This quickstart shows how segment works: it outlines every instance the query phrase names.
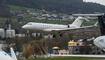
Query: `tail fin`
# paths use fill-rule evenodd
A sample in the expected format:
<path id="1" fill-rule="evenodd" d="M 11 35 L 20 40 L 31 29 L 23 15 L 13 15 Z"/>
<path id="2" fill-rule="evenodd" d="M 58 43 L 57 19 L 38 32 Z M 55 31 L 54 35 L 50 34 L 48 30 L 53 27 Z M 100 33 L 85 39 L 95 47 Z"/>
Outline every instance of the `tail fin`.
<path id="1" fill-rule="evenodd" d="M 13 60 L 17 60 L 17 58 L 13 49 L 14 48 L 10 48 L 11 52 L 11 57 L 12 55 Z"/>
<path id="2" fill-rule="evenodd" d="M 79 17 L 70 25 L 73 26 L 80 27 L 84 21 L 84 20 L 89 21 L 89 20 L 83 17 Z"/>

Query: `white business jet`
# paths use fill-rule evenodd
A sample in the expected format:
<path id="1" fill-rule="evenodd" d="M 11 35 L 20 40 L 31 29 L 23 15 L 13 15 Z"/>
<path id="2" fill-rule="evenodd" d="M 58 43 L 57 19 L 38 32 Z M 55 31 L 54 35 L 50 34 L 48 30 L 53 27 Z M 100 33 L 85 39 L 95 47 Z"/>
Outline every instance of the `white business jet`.
<path id="1" fill-rule="evenodd" d="M 14 52 L 12 47 L 11 50 L 11 56 L 10 56 L 5 52 L 1 50 L 0 53 L 0 60 L 17 60 L 15 53 Z"/>
<path id="2" fill-rule="evenodd" d="M 22 27 L 23 29 L 32 30 L 36 30 L 40 31 L 38 30 L 45 31 L 62 31 L 63 29 L 63 31 L 67 30 L 76 29 L 84 28 L 93 27 L 91 26 L 87 26 L 81 27 L 82 23 L 86 20 L 86 21 L 90 21 L 89 20 L 83 17 L 78 17 L 72 24 L 64 25 L 56 24 L 52 24 L 42 23 L 30 22 L 23 26 Z"/>

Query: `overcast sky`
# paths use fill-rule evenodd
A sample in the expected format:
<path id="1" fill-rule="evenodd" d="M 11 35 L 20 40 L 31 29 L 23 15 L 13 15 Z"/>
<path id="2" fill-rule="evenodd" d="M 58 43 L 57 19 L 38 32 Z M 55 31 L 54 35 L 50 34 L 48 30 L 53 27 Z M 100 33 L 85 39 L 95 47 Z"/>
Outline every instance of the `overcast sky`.
<path id="1" fill-rule="evenodd" d="M 105 5 L 105 0 L 82 0 L 86 2 L 91 2 L 98 3 L 104 5 Z"/>

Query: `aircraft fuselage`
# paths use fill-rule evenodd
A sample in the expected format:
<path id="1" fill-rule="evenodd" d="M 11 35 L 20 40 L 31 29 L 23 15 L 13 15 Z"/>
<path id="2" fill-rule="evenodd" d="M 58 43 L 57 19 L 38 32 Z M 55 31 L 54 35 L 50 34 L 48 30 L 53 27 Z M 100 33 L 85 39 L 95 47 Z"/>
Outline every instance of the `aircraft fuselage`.
<path id="1" fill-rule="evenodd" d="M 67 25 L 52 24 L 42 23 L 35 23 L 32 22 L 28 23 L 21 28 L 32 30 L 30 29 L 35 30 L 39 30 L 52 29 L 62 29 L 67 28 Z"/>

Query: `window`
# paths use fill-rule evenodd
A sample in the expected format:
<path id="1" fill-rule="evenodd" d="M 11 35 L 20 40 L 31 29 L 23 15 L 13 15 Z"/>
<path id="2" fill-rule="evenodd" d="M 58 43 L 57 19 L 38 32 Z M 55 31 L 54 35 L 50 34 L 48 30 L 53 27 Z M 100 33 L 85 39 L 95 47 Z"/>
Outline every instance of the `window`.
<path id="1" fill-rule="evenodd" d="M 102 43 L 105 41 L 102 39 L 99 41 Z"/>
<path id="2" fill-rule="evenodd" d="M 28 23 L 27 25 L 32 25 L 32 23 Z"/>

